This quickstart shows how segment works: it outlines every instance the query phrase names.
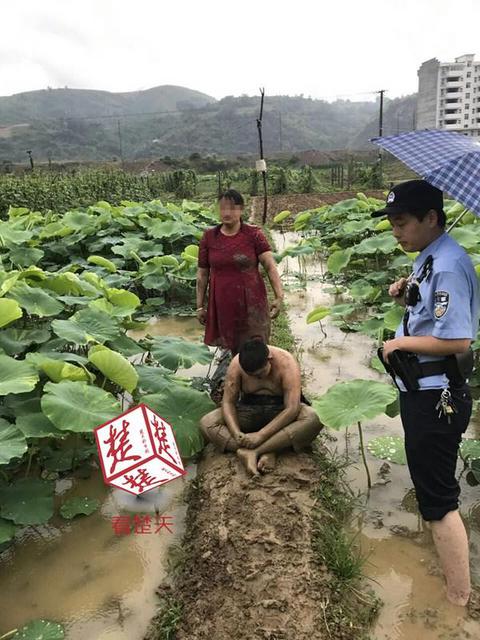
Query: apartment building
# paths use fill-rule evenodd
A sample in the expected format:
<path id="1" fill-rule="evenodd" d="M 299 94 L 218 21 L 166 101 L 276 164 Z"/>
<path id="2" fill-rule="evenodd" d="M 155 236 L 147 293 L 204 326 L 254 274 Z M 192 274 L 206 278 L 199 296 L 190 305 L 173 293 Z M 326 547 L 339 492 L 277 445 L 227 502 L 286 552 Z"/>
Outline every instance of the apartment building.
<path id="1" fill-rule="evenodd" d="M 437 128 L 460 132 L 473 136 L 480 136 L 480 61 L 474 59 L 474 54 L 467 54 L 456 58 L 454 62 L 440 62 L 434 58 L 423 63 L 418 70 L 418 76 L 419 80 L 417 106 L 416 129 Z"/>

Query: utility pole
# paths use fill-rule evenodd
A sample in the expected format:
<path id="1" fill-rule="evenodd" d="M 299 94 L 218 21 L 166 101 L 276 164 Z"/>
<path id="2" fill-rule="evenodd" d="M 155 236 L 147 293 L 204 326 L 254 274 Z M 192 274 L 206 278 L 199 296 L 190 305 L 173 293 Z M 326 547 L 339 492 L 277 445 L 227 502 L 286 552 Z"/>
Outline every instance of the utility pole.
<path id="1" fill-rule="evenodd" d="M 384 94 L 386 90 L 380 90 L 376 93 L 380 93 L 379 127 L 379 137 L 382 137 L 383 133 L 383 104 Z M 378 155 L 378 168 L 379 186 L 381 187 L 383 184 L 383 165 L 382 150 L 383 149 L 379 148 Z"/>
<path id="2" fill-rule="evenodd" d="M 279 112 L 279 140 L 280 152 L 284 151 L 283 150 L 283 142 L 282 123 L 282 114 L 283 113 Z"/>
<path id="3" fill-rule="evenodd" d="M 119 153 L 121 162 L 122 170 L 124 166 L 122 139 L 121 128 L 120 119 L 118 119 L 117 122 L 118 133 L 119 147 Z"/>

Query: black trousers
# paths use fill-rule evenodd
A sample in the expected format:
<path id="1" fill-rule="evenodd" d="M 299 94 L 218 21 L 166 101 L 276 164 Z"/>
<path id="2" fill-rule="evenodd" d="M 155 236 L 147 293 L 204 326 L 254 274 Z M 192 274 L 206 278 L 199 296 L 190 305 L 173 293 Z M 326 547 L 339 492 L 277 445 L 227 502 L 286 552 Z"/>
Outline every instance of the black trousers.
<path id="1" fill-rule="evenodd" d="M 400 412 L 405 434 L 405 444 L 408 466 L 415 489 L 421 515 L 427 521 L 440 520 L 449 512 L 457 509 L 460 488 L 455 475 L 459 444 L 468 425 L 472 409 L 472 401 L 468 386 L 450 389 L 456 413 L 452 413 L 450 423 L 442 412 L 439 418 L 439 410 L 435 408 L 440 399 L 441 389 L 422 390 L 410 392 L 400 392 Z"/>

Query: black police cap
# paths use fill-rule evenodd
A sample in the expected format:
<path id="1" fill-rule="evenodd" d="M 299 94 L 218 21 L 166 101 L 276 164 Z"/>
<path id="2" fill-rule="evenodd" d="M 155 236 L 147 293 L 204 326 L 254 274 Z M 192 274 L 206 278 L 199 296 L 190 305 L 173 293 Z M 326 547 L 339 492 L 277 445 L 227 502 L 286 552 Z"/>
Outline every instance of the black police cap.
<path id="1" fill-rule="evenodd" d="M 384 209 L 372 213 L 370 217 L 378 217 L 386 215 L 405 213 L 425 212 L 434 209 L 439 213 L 443 211 L 443 192 L 424 180 L 411 180 L 399 184 L 393 187 L 389 192 L 386 199 L 386 205 Z"/>

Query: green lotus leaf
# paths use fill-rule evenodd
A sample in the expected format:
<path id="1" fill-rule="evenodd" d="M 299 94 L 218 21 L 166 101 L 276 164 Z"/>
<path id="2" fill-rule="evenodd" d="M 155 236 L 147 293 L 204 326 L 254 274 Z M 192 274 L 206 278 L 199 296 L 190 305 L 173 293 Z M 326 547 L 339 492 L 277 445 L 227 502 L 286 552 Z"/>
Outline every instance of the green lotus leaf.
<path id="1" fill-rule="evenodd" d="M 336 274 L 340 273 L 348 264 L 354 249 L 348 247 L 348 249 L 336 251 L 332 253 L 329 257 L 327 261 L 327 268 L 331 273 Z"/>
<path id="2" fill-rule="evenodd" d="M 14 458 L 21 458 L 28 449 L 24 434 L 13 425 L 6 421 L 0 418 L 0 464 L 7 464 Z"/>
<path id="3" fill-rule="evenodd" d="M 390 232 L 385 232 L 377 235 L 366 238 L 352 248 L 354 252 L 360 255 L 371 255 L 377 253 L 390 254 L 394 252 L 396 248 L 398 248 L 397 242 Z"/>
<path id="4" fill-rule="evenodd" d="M 290 216 L 292 215 L 292 212 L 288 210 L 283 210 L 274 216 L 273 221 L 273 222 L 278 224 L 282 222 Z"/>
<path id="5" fill-rule="evenodd" d="M 182 259 L 195 264 L 198 262 L 199 249 L 199 245 L 188 245 L 181 254 Z"/>
<path id="6" fill-rule="evenodd" d="M 96 511 L 100 505 L 100 500 L 87 497 L 72 497 L 63 504 L 60 509 L 60 513 L 63 518 L 70 520 L 76 516 L 81 514 L 84 515 L 90 515 Z"/>
<path id="7" fill-rule="evenodd" d="M 36 368 L 31 364 L 27 362 L 18 360 L 5 355 L 0 355 L 0 397 L 9 394 L 19 394 L 33 390 L 37 383 L 39 378 Z"/>
<path id="8" fill-rule="evenodd" d="M 119 352 L 123 355 L 127 357 L 131 357 L 140 354 L 144 353 L 146 350 L 137 342 L 133 339 L 124 334 L 121 334 L 113 340 L 108 342 L 107 346 L 115 351 Z"/>
<path id="9" fill-rule="evenodd" d="M 158 257 L 158 262 L 168 267 L 178 268 L 179 263 L 176 257 L 172 255 L 166 255 Z"/>
<path id="10" fill-rule="evenodd" d="M 477 225 L 467 225 L 460 227 L 455 227 L 449 234 L 464 248 L 468 251 L 477 248 L 480 241 L 478 233 L 478 229 Z"/>
<path id="11" fill-rule="evenodd" d="M 76 296 L 81 295 L 85 295 L 89 297 L 94 297 L 99 295 L 98 289 L 84 280 L 80 279 L 78 275 L 69 271 L 64 273 L 50 277 L 41 285 L 53 291 L 60 295 L 71 295 Z"/>
<path id="12" fill-rule="evenodd" d="M 81 231 L 95 225 L 95 218 L 87 213 L 82 212 L 78 211 L 69 211 L 63 216 L 62 223 L 66 226 L 76 231 Z"/>
<path id="13" fill-rule="evenodd" d="M 71 320 L 53 320 L 51 326 L 54 333 L 68 342 L 71 342 L 78 345 L 86 345 L 92 338 L 88 336 L 87 332 L 75 322 Z"/>
<path id="14" fill-rule="evenodd" d="M 59 438 L 65 436 L 65 432 L 58 430 L 44 414 L 40 412 L 30 413 L 16 418 L 16 427 L 22 432 L 25 437 L 32 437 L 37 438 L 52 437 Z"/>
<path id="15" fill-rule="evenodd" d="M 377 416 L 385 411 L 387 406 L 396 399 L 396 391 L 392 386 L 381 382 L 357 379 L 352 381 L 338 383 L 334 385 L 318 400 L 313 400 L 313 405 L 323 424 L 337 430 Z"/>
<path id="16" fill-rule="evenodd" d="M 384 367 L 377 355 L 376 353 L 371 359 L 369 364 L 370 364 L 371 369 L 372 368 L 380 373 L 385 374 L 386 372 Z"/>
<path id="17" fill-rule="evenodd" d="M 66 381 L 59 383 L 48 382 L 44 388 L 44 394 L 41 400 L 42 411 L 59 430 L 67 430 L 77 432 L 83 432 L 90 431 L 97 426 L 115 417 L 121 413 L 121 406 L 112 394 L 93 386 L 89 386 L 84 382 L 77 382 Z"/>
<path id="18" fill-rule="evenodd" d="M 5 298 L 0 298 L 0 328 L 7 325 L 23 316 L 23 312 L 16 300 Z"/>
<path id="19" fill-rule="evenodd" d="M 87 307 L 94 309 L 99 310 L 108 315 L 115 318 L 123 318 L 131 316 L 135 312 L 135 308 L 127 308 L 123 307 L 115 306 L 109 302 L 104 298 L 100 298 L 90 302 Z"/>
<path id="20" fill-rule="evenodd" d="M 22 627 L 10 640 L 63 640 L 65 636 L 64 629 L 61 624 L 54 622 L 41 619 L 39 620 L 35 620 Z"/>
<path id="21" fill-rule="evenodd" d="M 20 245 L 29 241 L 34 235 L 32 231 L 26 231 L 13 227 L 18 224 L 16 223 L 0 221 L 0 239 L 2 246 L 5 246 L 9 248 Z"/>
<path id="22" fill-rule="evenodd" d="M 379 436 L 369 441 L 367 447 L 370 453 L 376 457 L 391 462 L 402 465 L 406 465 L 407 463 L 404 442 L 404 438 L 397 436 Z"/>
<path id="23" fill-rule="evenodd" d="M 307 315 L 306 322 L 308 324 L 314 323 L 323 319 L 330 314 L 330 308 L 322 306 L 319 306 L 314 309 Z"/>
<path id="24" fill-rule="evenodd" d="M 344 303 L 334 305 L 330 309 L 331 315 L 344 317 L 348 316 L 354 312 L 356 307 L 352 304 Z"/>
<path id="25" fill-rule="evenodd" d="M 122 355 L 102 345 L 98 345 L 91 348 L 88 355 L 88 360 L 106 377 L 131 393 L 133 392 L 137 385 L 138 381 L 138 375 L 131 363 Z"/>
<path id="26" fill-rule="evenodd" d="M 7 542 L 11 540 L 15 535 L 16 528 L 13 522 L 0 518 L 0 546 Z"/>
<path id="27" fill-rule="evenodd" d="M 399 396 L 397 395 L 394 401 L 386 407 L 385 413 L 388 417 L 393 418 L 400 414 L 400 405 Z"/>
<path id="28" fill-rule="evenodd" d="M 50 336 L 50 332 L 46 329 L 18 329 L 11 328 L 0 331 L 0 346 L 7 354 L 12 356 L 22 353 L 32 344 L 42 344 L 49 340 Z M 1 313 L 1 301 L 0 299 L 0 315 Z"/>
<path id="29" fill-rule="evenodd" d="M 132 252 L 142 258 L 148 258 L 162 254 L 163 250 L 163 247 L 161 243 L 151 240 L 143 240 L 138 237 L 131 237 L 123 240 L 123 243 L 112 247 L 112 252 L 125 258 L 125 259 L 132 258 Z"/>
<path id="30" fill-rule="evenodd" d="M 375 294 L 377 290 L 368 282 L 362 279 L 360 279 L 353 282 L 350 287 L 350 294 L 354 300 L 360 300 L 371 299 Z"/>
<path id="31" fill-rule="evenodd" d="M 289 247 L 282 252 L 283 256 L 295 257 L 314 254 L 315 248 L 310 244 L 304 241 L 302 241 L 296 245 Z"/>
<path id="32" fill-rule="evenodd" d="M 141 302 L 137 295 L 129 291 L 123 289 L 107 288 L 106 294 L 108 301 L 114 305 L 130 309 L 134 309 L 139 306 Z"/>
<path id="33" fill-rule="evenodd" d="M 203 344 L 188 341 L 181 338 L 165 336 L 156 336 L 148 344 L 149 350 L 157 361 L 165 367 L 174 371 L 180 368 L 189 369 L 194 363 L 209 364 L 213 356 L 207 346 Z"/>
<path id="34" fill-rule="evenodd" d="M 175 236 L 179 237 L 184 236 L 192 235 L 192 229 L 195 229 L 189 225 L 183 224 L 177 221 L 171 220 L 164 221 L 156 220 L 149 228 L 148 232 L 151 237 L 160 239 L 167 238 L 171 239 Z"/>
<path id="35" fill-rule="evenodd" d="M 10 272 L 10 274 L 6 274 L 6 272 L 3 272 L 0 277 L 1 278 L 0 283 L 1 281 L 0 290 L 0 296 L 3 296 L 11 290 L 15 285 L 18 281 L 20 275 L 17 270 L 17 272 Z"/>
<path id="36" fill-rule="evenodd" d="M 117 269 L 116 265 L 111 261 L 101 256 L 96 255 L 92 255 L 87 258 L 87 262 L 100 266 L 112 273 L 116 273 Z"/>
<path id="37" fill-rule="evenodd" d="M 160 366 L 139 365 L 135 367 L 139 377 L 138 387 L 144 392 L 153 394 L 163 392 L 168 387 L 177 384 L 171 370 Z"/>
<path id="38" fill-rule="evenodd" d="M 84 365 L 88 362 L 87 358 L 78 354 L 72 352 L 68 352 L 50 351 L 47 349 L 43 349 L 36 352 L 30 352 L 26 357 L 27 360 L 32 358 L 35 364 L 37 361 L 35 359 L 36 355 L 43 356 L 51 359 L 64 361 L 69 362 L 74 362 L 78 364 Z M 54 347 L 54 340 L 49 340 L 51 341 L 41 346 L 46 347 L 50 346 Z"/>
<path id="39" fill-rule="evenodd" d="M 459 451 L 462 458 L 464 460 L 468 459 L 473 460 L 480 459 L 480 440 L 474 439 L 463 439 L 460 445 Z"/>
<path id="40" fill-rule="evenodd" d="M 40 249 L 31 247 L 22 247 L 18 246 L 10 249 L 8 258 L 13 264 L 18 266 L 25 267 L 37 264 L 42 259 L 44 255 L 44 251 Z"/>
<path id="41" fill-rule="evenodd" d="M 44 372 L 53 382 L 61 382 L 62 380 L 83 381 L 92 382 L 95 380 L 95 376 L 83 368 L 61 360 L 51 358 L 39 353 L 31 353 L 27 355 L 26 360 L 36 365 L 40 371 Z"/>
<path id="42" fill-rule="evenodd" d="M 38 287 L 31 287 L 23 282 L 17 282 L 7 295 L 17 301 L 19 305 L 27 311 L 29 315 L 36 315 L 41 317 L 57 315 L 63 311 L 64 305 L 42 289 Z"/>
<path id="43" fill-rule="evenodd" d="M 401 322 L 405 311 L 405 309 L 399 305 L 396 305 L 384 314 L 384 323 L 385 327 L 392 331 L 396 331 L 396 330 Z"/>
<path id="44" fill-rule="evenodd" d="M 27 525 L 28 524 L 45 524 L 53 516 L 54 506 L 53 498 L 54 488 L 52 483 L 33 478 L 22 478 L 9 485 L 4 485 L 0 486 L 0 515 L 5 518 L 13 521 L 17 524 Z"/>
<path id="45" fill-rule="evenodd" d="M 60 295 L 56 297 L 67 306 L 87 306 L 92 302 L 92 298 L 84 296 Z M 103 298 L 100 299 L 103 300 Z"/>
<path id="46" fill-rule="evenodd" d="M 115 339 L 120 332 L 120 328 L 118 322 L 103 311 L 97 309 L 87 308 L 77 312 L 68 320 L 56 320 L 52 321 L 52 328 L 56 335 L 76 344 L 84 345 L 91 340 L 95 340 L 101 343 L 106 341 Z"/>
<path id="47" fill-rule="evenodd" d="M 383 318 L 372 317 L 362 322 L 359 326 L 359 330 L 364 333 L 370 336 L 377 336 L 379 329 L 384 329 L 384 323 Z"/>
<path id="48" fill-rule="evenodd" d="M 181 457 L 190 457 L 202 449 L 204 445 L 203 438 L 198 425 L 201 417 L 216 407 L 206 393 L 198 391 L 189 387 L 182 387 L 178 385 L 173 385 L 165 389 L 162 393 L 143 396 L 142 401 L 154 410 L 172 426 Z"/>

